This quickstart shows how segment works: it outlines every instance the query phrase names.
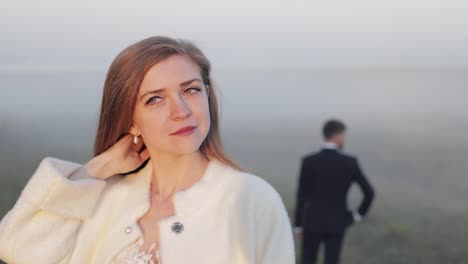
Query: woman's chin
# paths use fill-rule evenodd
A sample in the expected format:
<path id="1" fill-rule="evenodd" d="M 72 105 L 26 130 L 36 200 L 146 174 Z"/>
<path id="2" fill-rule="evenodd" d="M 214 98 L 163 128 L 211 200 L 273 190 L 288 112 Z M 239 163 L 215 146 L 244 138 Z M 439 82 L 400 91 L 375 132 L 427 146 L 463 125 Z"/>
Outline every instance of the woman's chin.
<path id="1" fill-rule="evenodd" d="M 187 155 L 192 154 L 198 151 L 199 151 L 200 145 L 202 144 L 194 144 L 188 145 L 181 146 L 177 148 L 174 148 L 170 151 L 176 155 Z"/>

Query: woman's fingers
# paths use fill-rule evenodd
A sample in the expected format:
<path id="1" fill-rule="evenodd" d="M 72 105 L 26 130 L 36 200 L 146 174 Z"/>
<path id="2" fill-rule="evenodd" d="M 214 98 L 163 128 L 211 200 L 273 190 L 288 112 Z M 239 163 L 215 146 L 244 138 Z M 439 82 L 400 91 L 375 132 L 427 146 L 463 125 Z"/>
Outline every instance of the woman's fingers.
<path id="1" fill-rule="evenodd" d="M 133 143 L 132 142 L 133 137 L 132 134 L 128 133 L 118 141 L 115 145 L 119 145 L 118 146 L 117 148 L 121 150 L 119 151 L 125 151 L 132 147 Z"/>
<path id="2" fill-rule="evenodd" d="M 134 135 L 128 132 L 125 136 L 120 139 L 117 143 L 112 146 L 113 150 L 112 152 L 115 156 L 118 161 L 116 162 L 121 165 L 121 170 L 127 172 L 133 170 L 142 164 L 146 160 L 150 157 L 148 151 L 145 146 L 144 142 L 140 136 L 137 144 L 133 144 Z"/>
<path id="3" fill-rule="evenodd" d="M 143 161 L 144 161 L 150 157 L 149 154 L 148 149 L 145 148 L 139 155 L 142 162 Z"/>

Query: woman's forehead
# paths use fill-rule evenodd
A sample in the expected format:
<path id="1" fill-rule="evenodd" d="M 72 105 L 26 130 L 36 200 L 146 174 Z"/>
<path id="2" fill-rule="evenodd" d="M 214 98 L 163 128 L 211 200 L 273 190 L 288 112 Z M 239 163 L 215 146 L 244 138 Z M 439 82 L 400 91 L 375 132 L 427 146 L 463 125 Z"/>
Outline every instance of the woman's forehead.
<path id="1" fill-rule="evenodd" d="M 142 84 L 143 89 L 148 83 L 152 90 L 153 89 L 167 88 L 167 89 L 180 87 L 182 83 L 183 84 L 190 80 L 197 79 L 201 79 L 200 70 L 197 64 L 190 59 L 185 56 L 179 55 L 174 55 L 152 66 L 145 75 Z"/>

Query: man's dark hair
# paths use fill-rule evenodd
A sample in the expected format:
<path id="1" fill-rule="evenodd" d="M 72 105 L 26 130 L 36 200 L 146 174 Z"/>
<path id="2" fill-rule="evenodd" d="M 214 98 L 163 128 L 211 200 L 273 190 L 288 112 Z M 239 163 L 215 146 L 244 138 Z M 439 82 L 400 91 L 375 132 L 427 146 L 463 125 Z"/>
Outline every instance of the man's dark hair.
<path id="1" fill-rule="evenodd" d="M 346 129 L 346 125 L 342 122 L 338 120 L 334 119 L 332 119 L 327 121 L 323 127 L 323 135 L 325 139 L 328 139 L 337 134 L 344 132 Z"/>

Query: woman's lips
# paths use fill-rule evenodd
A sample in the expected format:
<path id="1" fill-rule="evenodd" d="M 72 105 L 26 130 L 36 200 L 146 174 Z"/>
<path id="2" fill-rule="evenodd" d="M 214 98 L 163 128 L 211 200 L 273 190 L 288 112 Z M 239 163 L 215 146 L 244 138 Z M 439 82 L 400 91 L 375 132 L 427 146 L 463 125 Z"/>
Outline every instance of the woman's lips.
<path id="1" fill-rule="evenodd" d="M 190 127 L 185 127 L 171 134 L 172 135 L 178 135 L 182 136 L 189 135 L 194 131 L 196 127 L 194 126 L 188 126 Z"/>

